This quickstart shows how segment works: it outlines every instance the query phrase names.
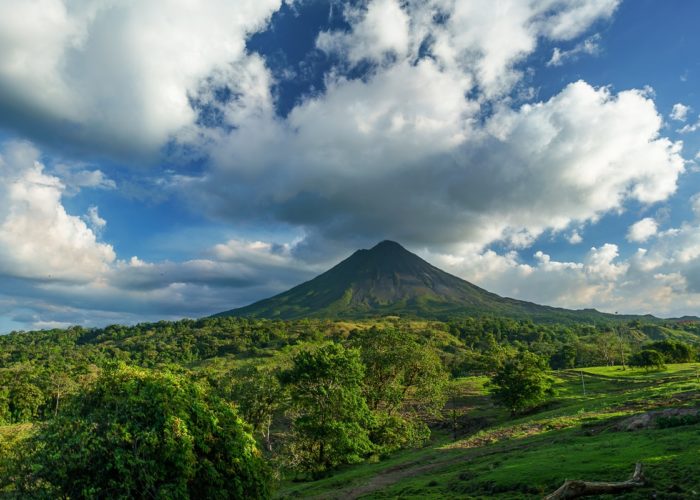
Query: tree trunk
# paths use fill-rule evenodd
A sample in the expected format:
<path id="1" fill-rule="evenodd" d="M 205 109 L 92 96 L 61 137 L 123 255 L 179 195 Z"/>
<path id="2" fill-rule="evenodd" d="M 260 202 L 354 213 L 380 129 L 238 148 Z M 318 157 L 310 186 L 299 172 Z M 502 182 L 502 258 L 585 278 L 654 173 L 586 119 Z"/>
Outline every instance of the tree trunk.
<path id="1" fill-rule="evenodd" d="M 591 482 L 579 480 L 568 480 L 558 489 L 543 499 L 550 500 L 571 499 L 585 496 L 617 493 L 627 491 L 636 487 L 643 486 L 645 481 L 643 476 L 641 463 L 637 463 L 635 469 L 634 473 L 629 480 L 620 482 Z"/>
<path id="2" fill-rule="evenodd" d="M 272 448 L 270 436 L 271 432 L 270 430 L 271 428 L 271 422 L 268 422 L 267 427 L 266 425 L 265 439 L 267 450 L 272 453 Z"/>

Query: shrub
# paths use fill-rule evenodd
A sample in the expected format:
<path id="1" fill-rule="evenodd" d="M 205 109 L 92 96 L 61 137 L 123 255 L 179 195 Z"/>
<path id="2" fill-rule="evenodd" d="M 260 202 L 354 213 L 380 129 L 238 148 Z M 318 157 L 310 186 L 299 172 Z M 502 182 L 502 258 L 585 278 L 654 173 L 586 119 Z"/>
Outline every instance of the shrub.
<path id="1" fill-rule="evenodd" d="M 629 365 L 636 367 L 641 367 L 648 371 L 651 370 L 661 370 L 665 368 L 665 360 L 663 355 L 659 352 L 653 349 L 644 349 L 633 356 L 630 360 Z"/>

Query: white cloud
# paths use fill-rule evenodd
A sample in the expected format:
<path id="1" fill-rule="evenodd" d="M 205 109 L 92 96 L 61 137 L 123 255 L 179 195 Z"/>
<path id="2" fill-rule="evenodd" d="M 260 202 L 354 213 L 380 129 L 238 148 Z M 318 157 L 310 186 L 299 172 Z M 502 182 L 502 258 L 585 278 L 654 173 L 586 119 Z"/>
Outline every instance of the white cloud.
<path id="1" fill-rule="evenodd" d="M 672 110 L 669 116 L 672 120 L 684 122 L 687 120 L 687 116 L 691 108 L 688 106 L 681 103 L 677 103 L 673 105 Z"/>
<path id="2" fill-rule="evenodd" d="M 61 202 L 61 197 L 65 187 L 58 178 L 45 173 L 43 165 L 38 161 L 40 153 L 28 143 L 6 143 L 0 156 L 0 177 L 3 181 L 0 185 L 0 273 L 9 276 L 46 280 L 56 279 L 82 282 L 92 280 L 106 269 L 116 258 L 112 246 L 97 241 L 96 235 L 81 218 L 67 213 Z"/>
<path id="3" fill-rule="evenodd" d="M 678 133 L 685 134 L 696 132 L 700 127 L 700 115 L 695 123 L 689 124 L 684 125 L 683 127 L 677 130 Z"/>
<path id="4" fill-rule="evenodd" d="M 462 248 L 451 254 L 426 254 L 429 259 L 445 269 L 501 295 L 529 300 L 539 303 L 571 308 L 593 307 L 603 311 L 671 316 L 697 315 L 700 308 L 700 222 L 696 221 L 682 223 L 680 227 L 658 232 L 647 248 L 641 248 L 626 258 L 621 257 L 617 246 L 609 243 L 589 251 L 580 262 L 561 262 L 540 251 L 535 252 L 535 265 L 523 264 L 515 252 L 500 255 L 490 250 L 483 252 L 473 248 Z"/>
<path id="5" fill-rule="evenodd" d="M 474 120 L 479 106 L 464 97 L 464 82 L 427 59 L 414 66 L 399 63 L 364 81 L 339 79 L 329 83 L 327 92 L 294 108 L 285 122 L 273 117 L 258 117 L 217 138 L 211 151 L 216 167 L 200 178 L 181 179 L 177 187 L 192 198 L 193 206 L 232 220 L 249 220 L 260 214 L 332 239 L 343 239 L 345 235 L 362 234 L 369 240 L 391 237 L 403 242 L 440 245 L 467 242 L 483 245 L 503 239 L 520 248 L 547 230 L 566 230 L 571 224 L 595 221 L 603 214 L 622 209 L 629 199 L 648 204 L 668 199 L 675 191 L 677 178 L 684 168 L 680 145 L 658 135 L 663 122 L 647 93 L 633 90 L 613 94 L 606 88 L 594 88 L 582 81 L 571 84 L 549 100 L 512 109 L 500 105 L 482 127 Z"/>
<path id="6" fill-rule="evenodd" d="M 583 54 L 592 55 L 596 55 L 601 51 L 599 43 L 601 38 L 599 34 L 596 34 L 577 44 L 576 46 L 569 50 L 563 50 L 558 47 L 554 48 L 553 53 L 550 59 L 547 63 L 547 66 L 561 66 L 567 61 L 574 60 Z"/>
<path id="7" fill-rule="evenodd" d="M 507 94 L 522 76 L 515 66 L 536 48 L 538 38 L 543 37 L 552 40 L 570 40 L 580 35 L 597 20 L 609 18 L 618 6 L 619 0 L 579 0 L 564 2 L 557 0 L 522 1 L 518 0 L 451 2 L 443 0 L 409 1 L 400 5 L 396 0 L 373 0 L 364 11 L 346 7 L 346 16 L 352 28 L 351 32 L 324 32 L 317 41 L 320 49 L 345 55 L 351 65 L 365 59 L 380 61 L 389 51 L 401 59 L 415 60 L 421 51 L 427 50 L 446 71 L 458 72 L 474 80 L 483 95 L 489 98 Z"/>
<path id="8" fill-rule="evenodd" d="M 281 6 L 281 0 L 217 0 L 201 3 L 184 0 L 166 0 L 158 2 L 115 2 L 104 0 L 90 2 L 59 0 L 9 0 L 0 3 L 0 97 L 0 115 L 4 123 L 46 140 L 65 141 L 114 153 L 155 153 L 173 133 L 194 122 L 196 115 L 187 98 L 212 71 L 227 71 L 233 66 L 247 64 L 245 42 L 247 35 L 262 28 L 273 12 Z"/>
<path id="9" fill-rule="evenodd" d="M 618 246 L 610 243 L 606 243 L 601 248 L 592 247 L 585 260 L 585 264 L 584 268 L 586 273 L 597 279 L 608 281 L 614 281 L 625 273 L 628 268 L 628 264 L 615 262 L 619 255 Z"/>
<path id="10" fill-rule="evenodd" d="M 582 236 L 580 235 L 578 231 L 573 231 L 568 237 L 567 239 L 570 244 L 575 245 L 576 245 L 582 242 L 583 240 Z"/>
<path id="11" fill-rule="evenodd" d="M 115 181 L 111 179 L 100 169 L 91 169 L 79 164 L 77 165 L 59 164 L 53 167 L 53 174 L 60 178 L 61 182 L 66 188 L 65 195 L 74 195 L 84 188 L 110 190 L 116 189 L 117 186 Z"/>
<path id="12" fill-rule="evenodd" d="M 610 18 L 620 4 L 620 0 L 570 0 L 562 2 L 558 0 L 546 0 L 533 2 L 543 12 L 547 12 L 552 9 L 556 12 L 549 18 L 545 17 L 540 22 L 544 23 L 543 31 L 547 36 L 555 40 L 570 40 L 582 34 L 596 21 Z"/>
<path id="13" fill-rule="evenodd" d="M 96 233 L 98 233 L 103 230 L 107 223 L 107 221 L 99 216 L 98 206 L 89 206 L 87 213 L 83 218 L 92 230 Z"/>
<path id="14" fill-rule="evenodd" d="M 202 255 L 180 262 L 149 262 L 133 257 L 128 261 L 118 260 L 112 245 L 99 241 L 99 236 L 107 224 L 96 206 L 90 206 L 83 217 L 68 214 L 61 201 L 66 187 L 57 177 L 47 174 L 37 149 L 27 142 L 8 142 L 0 147 L 0 244 L 0 308 L 5 316 L 37 328 L 84 321 L 88 324 L 205 315 L 241 305 L 283 290 L 316 274 L 325 263 L 308 264 L 295 258 L 292 251 L 296 242 L 280 244 L 232 239 L 207 249 L 191 249 Z"/>
<path id="15" fill-rule="evenodd" d="M 629 242 L 644 242 L 658 233 L 658 222 L 652 218 L 648 217 L 640 220 L 630 226 L 626 237 Z"/>
<path id="16" fill-rule="evenodd" d="M 514 252 L 500 255 L 490 250 L 483 253 L 442 254 L 428 255 L 431 260 L 447 270 L 500 295 L 573 309 L 592 308 L 611 313 L 648 314 L 678 316 L 697 313 L 700 303 L 700 266 L 696 265 L 697 258 L 681 262 L 680 254 L 689 253 L 685 250 L 678 253 L 672 248 L 686 245 L 685 239 L 698 232 L 698 227 L 687 227 L 680 232 L 661 233 L 657 244 L 649 250 L 641 249 L 626 259 L 620 258 L 618 246 L 608 243 L 589 251 L 580 262 L 558 261 L 540 251 L 535 252 L 535 265 L 523 264 Z M 696 237 L 686 243 L 692 248 L 698 244 Z"/>
<path id="17" fill-rule="evenodd" d="M 387 54 L 392 53 L 399 56 L 405 55 L 409 48 L 409 19 L 397 0 L 373 0 L 363 9 L 345 7 L 345 16 L 353 27 L 352 33 L 332 32 L 321 32 L 317 39 L 316 46 L 322 50 L 329 52 L 338 52 L 344 54 L 353 65 L 364 59 L 368 59 L 381 62 Z"/>

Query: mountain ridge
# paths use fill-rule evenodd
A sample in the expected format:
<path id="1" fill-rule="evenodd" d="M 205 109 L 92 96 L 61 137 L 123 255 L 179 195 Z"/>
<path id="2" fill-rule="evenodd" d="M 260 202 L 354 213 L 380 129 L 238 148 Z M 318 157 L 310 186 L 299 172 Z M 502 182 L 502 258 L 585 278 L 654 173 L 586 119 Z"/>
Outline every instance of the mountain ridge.
<path id="1" fill-rule="evenodd" d="M 398 315 L 413 318 L 443 320 L 448 318 L 484 315 L 488 314 L 543 321 L 615 321 L 639 318 L 656 318 L 650 315 L 614 315 L 591 309 L 573 310 L 543 305 L 497 295 L 438 268 L 393 241 L 384 240 L 370 249 L 360 249 L 330 269 L 310 280 L 274 296 L 243 307 L 219 313 L 213 316 L 238 316 L 274 319 L 323 318 L 336 319 L 358 319 L 390 315 Z"/>

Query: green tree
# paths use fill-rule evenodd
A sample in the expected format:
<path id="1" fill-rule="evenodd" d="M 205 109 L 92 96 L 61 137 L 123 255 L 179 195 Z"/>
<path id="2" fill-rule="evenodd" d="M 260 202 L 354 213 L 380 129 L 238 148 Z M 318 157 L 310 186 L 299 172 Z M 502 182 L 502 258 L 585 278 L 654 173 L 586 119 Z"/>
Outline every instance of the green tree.
<path id="1" fill-rule="evenodd" d="M 274 416 L 282 406 L 284 402 L 284 392 L 276 374 L 271 370 L 251 366 L 229 372 L 232 383 L 230 394 L 231 399 L 236 403 L 245 421 L 252 425 L 254 430 L 262 436 L 268 451 L 272 451 L 271 436 L 271 428 Z"/>
<path id="2" fill-rule="evenodd" d="M 405 329 L 391 328 L 382 329 L 372 328 L 355 335 L 351 343 L 359 348 L 365 369 L 363 391 L 368 405 L 375 417 L 375 423 L 371 435 L 373 442 L 385 452 L 407 446 L 420 444 L 429 438 L 430 432 L 424 421 L 429 417 L 439 415 L 446 401 L 447 373 L 436 350 L 430 346 L 420 343 L 417 335 Z"/>
<path id="3" fill-rule="evenodd" d="M 12 419 L 10 411 L 9 400 L 10 392 L 8 387 L 0 386 L 0 425 L 6 424 L 10 423 Z"/>
<path id="4" fill-rule="evenodd" d="M 34 420 L 38 418 L 42 407 L 45 401 L 44 395 L 40 388 L 31 383 L 21 381 L 10 386 L 9 397 L 9 413 L 13 422 L 26 422 Z"/>
<path id="5" fill-rule="evenodd" d="M 633 356 L 630 360 L 630 365 L 636 367 L 641 367 L 648 371 L 651 370 L 660 370 L 665 369 L 665 363 L 664 356 L 656 350 L 652 349 L 644 349 Z"/>
<path id="6" fill-rule="evenodd" d="M 550 366 L 554 369 L 564 369 L 573 368 L 576 366 L 577 354 L 576 346 L 570 344 L 566 344 L 561 346 L 559 350 L 550 357 Z"/>
<path id="7" fill-rule="evenodd" d="M 269 496 L 267 469 L 251 436 L 231 405 L 222 400 L 210 397 L 204 387 L 182 376 L 166 372 L 158 373 L 136 368 L 115 367 L 105 371 L 89 389 L 68 399 L 58 416 L 44 425 L 32 440 L 32 453 L 26 458 L 17 482 L 20 493 L 37 495 L 36 487 L 42 487 L 42 495 L 71 498 L 260 498 Z"/>
<path id="8" fill-rule="evenodd" d="M 652 349 L 662 354 L 666 362 L 675 363 L 685 363 L 693 361 L 695 356 L 691 346 L 682 342 L 670 340 L 664 340 L 655 342 L 646 346 L 645 349 Z"/>
<path id="9" fill-rule="evenodd" d="M 528 351 L 522 351 L 512 357 L 508 358 L 496 372 L 492 379 L 492 396 L 496 403 L 509 409 L 513 415 L 532 408 L 540 404 L 553 394 L 553 380 L 548 374 L 547 362 L 541 357 Z"/>
<path id="10" fill-rule="evenodd" d="M 302 351 L 293 358 L 293 366 L 282 374 L 282 381 L 288 386 L 291 400 L 292 434 L 287 450 L 290 466 L 300 470 L 318 473 L 341 464 L 357 462 L 373 448 L 368 433 L 371 422 L 371 414 L 362 393 L 364 370 L 358 350 L 346 349 L 340 344 L 331 343 L 312 351 Z"/>

